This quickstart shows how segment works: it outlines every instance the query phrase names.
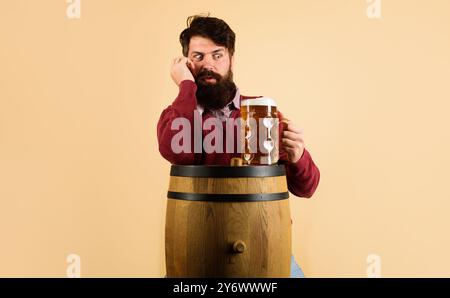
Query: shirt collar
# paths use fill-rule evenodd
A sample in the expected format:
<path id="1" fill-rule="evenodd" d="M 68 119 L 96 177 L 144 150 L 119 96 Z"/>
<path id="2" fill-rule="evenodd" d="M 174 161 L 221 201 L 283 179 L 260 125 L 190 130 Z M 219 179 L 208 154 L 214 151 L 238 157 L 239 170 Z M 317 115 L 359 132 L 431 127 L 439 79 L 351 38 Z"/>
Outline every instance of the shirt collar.
<path id="1" fill-rule="evenodd" d="M 240 92 L 238 87 L 236 90 L 236 93 L 234 99 L 232 101 L 233 104 L 236 109 L 240 109 Z"/>
<path id="2" fill-rule="evenodd" d="M 236 88 L 236 91 L 235 96 L 231 102 L 226 105 L 222 110 L 229 108 L 232 109 L 234 104 L 234 109 L 240 109 L 240 92 L 239 88 Z M 202 113 L 203 115 L 204 110 L 202 106 L 198 105 L 197 104 L 197 109 L 201 115 Z"/>

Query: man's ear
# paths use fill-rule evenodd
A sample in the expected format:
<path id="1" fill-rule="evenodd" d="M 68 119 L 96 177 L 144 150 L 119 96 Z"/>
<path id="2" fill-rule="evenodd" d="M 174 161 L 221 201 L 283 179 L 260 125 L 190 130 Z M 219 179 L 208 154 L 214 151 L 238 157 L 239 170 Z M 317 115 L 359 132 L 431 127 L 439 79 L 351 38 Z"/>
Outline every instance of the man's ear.
<path id="1" fill-rule="evenodd" d="M 234 56 L 235 58 L 234 53 L 232 57 L 231 55 L 230 64 L 230 68 L 233 73 L 234 70 L 233 68 L 234 64 Z"/>

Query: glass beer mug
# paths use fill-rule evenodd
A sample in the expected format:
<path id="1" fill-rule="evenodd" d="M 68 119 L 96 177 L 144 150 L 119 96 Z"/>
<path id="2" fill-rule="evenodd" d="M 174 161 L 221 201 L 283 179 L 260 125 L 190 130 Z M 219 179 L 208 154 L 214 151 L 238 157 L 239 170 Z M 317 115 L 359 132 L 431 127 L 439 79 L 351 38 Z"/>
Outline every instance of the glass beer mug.
<path id="1" fill-rule="evenodd" d="M 242 145 L 244 146 L 242 154 L 243 165 L 272 165 L 277 163 L 279 158 L 279 132 L 278 128 L 279 124 L 279 120 L 277 116 L 277 106 L 273 99 L 266 97 L 260 97 L 262 98 L 246 99 L 242 100 L 240 109 L 242 121 L 242 128 L 241 135 L 243 139 Z"/>

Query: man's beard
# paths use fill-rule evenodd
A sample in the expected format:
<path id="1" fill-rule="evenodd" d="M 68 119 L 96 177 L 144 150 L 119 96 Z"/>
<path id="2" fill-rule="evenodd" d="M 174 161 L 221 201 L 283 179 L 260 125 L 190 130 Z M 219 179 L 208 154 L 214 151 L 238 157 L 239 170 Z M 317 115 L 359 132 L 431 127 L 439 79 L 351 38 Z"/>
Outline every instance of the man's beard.
<path id="1" fill-rule="evenodd" d="M 196 96 L 198 104 L 203 107 L 205 111 L 212 111 L 221 109 L 225 107 L 234 97 L 236 93 L 237 88 L 233 81 L 233 73 L 230 69 L 225 77 L 222 76 L 212 71 L 208 70 L 204 70 L 197 75 L 195 79 L 197 86 Z M 213 77 L 216 81 L 213 85 L 203 80 L 207 77 Z"/>

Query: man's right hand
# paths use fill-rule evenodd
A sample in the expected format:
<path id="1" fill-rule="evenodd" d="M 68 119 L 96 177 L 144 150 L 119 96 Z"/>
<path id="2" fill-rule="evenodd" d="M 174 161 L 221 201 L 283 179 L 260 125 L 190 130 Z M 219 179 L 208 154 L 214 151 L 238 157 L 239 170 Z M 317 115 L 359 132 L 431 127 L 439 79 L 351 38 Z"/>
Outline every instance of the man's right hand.
<path id="1" fill-rule="evenodd" d="M 171 70 L 171 76 L 174 82 L 179 86 L 182 81 L 187 80 L 195 81 L 193 74 L 193 71 L 195 67 L 194 63 L 189 59 L 186 57 L 178 57 L 173 60 L 173 64 Z"/>

